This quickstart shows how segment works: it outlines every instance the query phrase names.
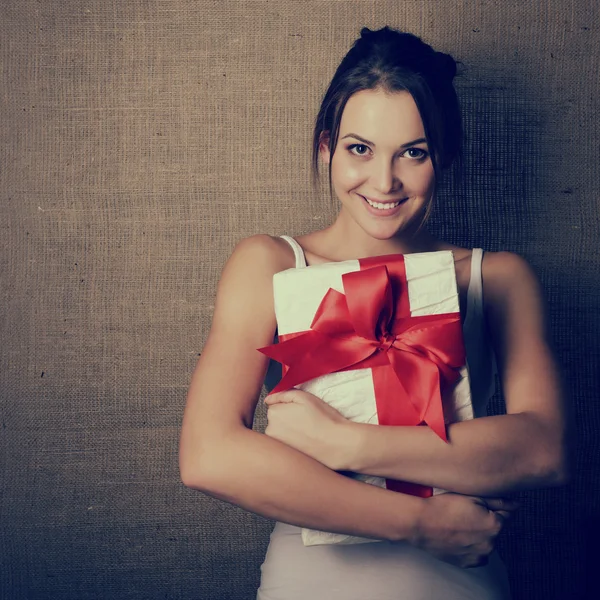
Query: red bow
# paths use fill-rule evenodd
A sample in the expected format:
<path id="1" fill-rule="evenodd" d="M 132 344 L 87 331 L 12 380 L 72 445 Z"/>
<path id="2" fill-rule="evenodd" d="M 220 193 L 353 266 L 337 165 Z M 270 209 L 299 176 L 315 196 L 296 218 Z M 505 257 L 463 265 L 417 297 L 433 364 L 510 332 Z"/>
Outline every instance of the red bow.
<path id="1" fill-rule="evenodd" d="M 466 363 L 459 313 L 411 317 L 410 312 L 403 256 L 388 256 L 360 261 L 363 270 L 347 273 L 342 278 L 345 295 L 330 288 L 317 310 L 309 331 L 281 336 L 279 343 L 260 349 L 264 354 L 286 366 L 283 378 L 271 393 L 288 390 L 299 384 L 322 375 L 345 370 L 372 368 L 379 425 L 413 425 L 426 424 L 442 439 L 447 441 L 440 390 L 458 379 L 458 370 Z"/>

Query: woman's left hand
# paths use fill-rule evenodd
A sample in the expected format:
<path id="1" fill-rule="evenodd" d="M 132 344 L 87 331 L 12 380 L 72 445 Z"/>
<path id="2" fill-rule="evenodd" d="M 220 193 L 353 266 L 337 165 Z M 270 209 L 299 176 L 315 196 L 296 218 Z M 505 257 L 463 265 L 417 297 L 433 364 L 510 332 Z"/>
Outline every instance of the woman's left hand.
<path id="1" fill-rule="evenodd" d="M 265 402 L 268 407 L 268 425 L 264 433 L 308 455 L 333 470 L 345 470 L 344 463 L 345 450 L 348 446 L 348 436 L 352 423 L 333 408 L 313 394 L 296 389 L 266 396 Z"/>

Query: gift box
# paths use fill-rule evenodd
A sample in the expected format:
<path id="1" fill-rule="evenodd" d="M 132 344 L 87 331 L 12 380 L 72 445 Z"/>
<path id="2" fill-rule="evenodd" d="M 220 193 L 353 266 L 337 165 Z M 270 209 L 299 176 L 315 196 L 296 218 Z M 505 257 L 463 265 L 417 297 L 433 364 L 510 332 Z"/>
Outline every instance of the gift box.
<path id="1" fill-rule="evenodd" d="M 453 255 L 451 251 L 392 255 L 324 264 L 283 271 L 273 276 L 274 300 L 279 343 L 259 350 L 283 364 L 281 380 L 272 393 L 296 387 L 316 395 L 352 421 L 373 424 L 411 426 L 429 426 L 441 439 L 446 440 L 445 424 L 473 418 L 470 388 L 466 364 Z M 355 478 L 373 485 L 425 497 L 444 490 L 362 474 L 352 474 Z M 305 545 L 362 543 L 374 540 L 303 528 L 302 538 Z"/>

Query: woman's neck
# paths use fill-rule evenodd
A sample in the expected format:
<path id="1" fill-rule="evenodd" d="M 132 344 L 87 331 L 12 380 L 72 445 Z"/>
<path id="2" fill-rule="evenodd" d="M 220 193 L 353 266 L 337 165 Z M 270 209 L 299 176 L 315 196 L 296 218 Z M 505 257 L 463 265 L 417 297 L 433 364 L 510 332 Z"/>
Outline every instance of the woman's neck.
<path id="1" fill-rule="evenodd" d="M 329 261 L 336 261 L 345 260 L 390 254 L 406 254 L 436 250 L 440 242 L 435 238 L 424 228 L 416 232 L 400 232 L 394 237 L 387 239 L 377 239 L 369 235 L 353 221 L 339 218 L 328 228 L 305 237 L 311 238 L 311 251 Z"/>

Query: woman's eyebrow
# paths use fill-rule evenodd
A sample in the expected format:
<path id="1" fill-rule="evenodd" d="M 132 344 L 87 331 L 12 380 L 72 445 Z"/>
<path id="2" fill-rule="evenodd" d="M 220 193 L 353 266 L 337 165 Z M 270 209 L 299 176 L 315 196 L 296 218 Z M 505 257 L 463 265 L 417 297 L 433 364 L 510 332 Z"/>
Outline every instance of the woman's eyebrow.
<path id="1" fill-rule="evenodd" d="M 402 148 L 406 148 L 412 146 L 423 143 L 427 143 L 427 139 L 423 137 L 422 137 L 420 138 L 419 138 L 401 145 L 400 147 Z"/>
<path id="2" fill-rule="evenodd" d="M 346 139 L 347 138 L 352 137 L 362 142 L 367 145 L 374 146 L 376 146 L 376 144 L 358 135 L 353 133 L 350 133 L 342 137 L 342 139 Z"/>
<path id="3" fill-rule="evenodd" d="M 352 137 L 367 145 L 371 146 L 376 147 L 376 144 L 354 133 L 349 133 L 340 139 L 344 139 Z M 418 144 L 423 143 L 427 143 L 427 139 L 422 137 L 405 143 L 400 146 L 400 148 L 406 148 Z"/>

